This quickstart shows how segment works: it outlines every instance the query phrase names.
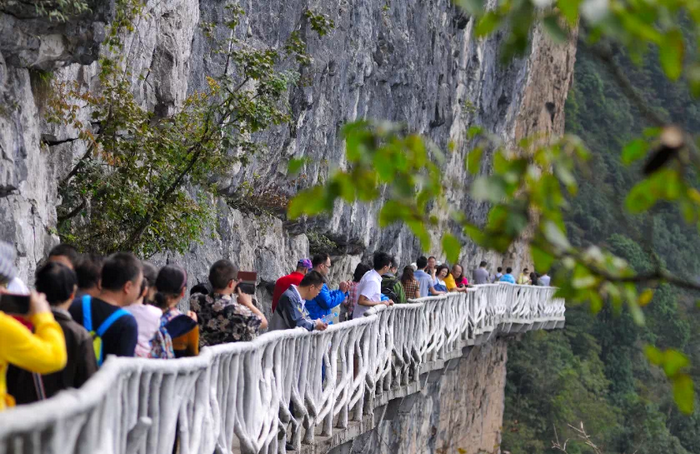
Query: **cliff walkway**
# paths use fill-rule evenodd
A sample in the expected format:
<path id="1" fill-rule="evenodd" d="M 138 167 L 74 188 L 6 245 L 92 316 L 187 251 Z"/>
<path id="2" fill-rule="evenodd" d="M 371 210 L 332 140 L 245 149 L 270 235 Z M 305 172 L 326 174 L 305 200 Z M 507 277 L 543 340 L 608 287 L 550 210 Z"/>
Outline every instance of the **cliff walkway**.
<path id="1" fill-rule="evenodd" d="M 375 428 L 395 400 L 419 392 L 432 372 L 440 371 L 452 359 L 460 357 L 472 346 L 488 342 L 491 338 L 538 329 L 553 329 L 564 327 L 565 301 L 553 298 L 555 288 L 496 284 L 473 287 L 468 292 L 414 300 L 404 305 L 373 308 L 361 319 L 330 326 L 326 331 L 309 333 L 302 329 L 266 333 L 254 341 L 204 348 L 199 357 L 165 361 L 110 357 L 100 371 L 80 389 L 65 391 L 52 399 L 0 413 L 0 454 L 21 453 L 42 453 L 171 454 L 175 445 L 179 454 L 325 452 Z"/>

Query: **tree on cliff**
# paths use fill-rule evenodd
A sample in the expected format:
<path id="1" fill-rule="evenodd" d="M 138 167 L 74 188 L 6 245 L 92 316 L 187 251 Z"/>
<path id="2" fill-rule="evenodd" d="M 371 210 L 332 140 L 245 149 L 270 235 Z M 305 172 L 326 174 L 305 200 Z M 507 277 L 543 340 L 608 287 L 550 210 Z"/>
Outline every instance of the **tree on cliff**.
<path id="1" fill-rule="evenodd" d="M 211 58 L 221 72 L 206 77 L 207 89 L 189 95 L 174 114 L 151 112 L 134 96 L 133 78 L 147 79 L 148 74 L 133 75 L 125 58 L 124 36 L 135 32 L 134 19 L 148 14 L 140 0 L 125 0 L 119 2 L 100 62 L 99 84 L 96 89 L 59 81 L 53 84 L 48 113 L 48 121 L 71 126 L 81 132 L 79 137 L 85 144 L 85 152 L 58 186 L 62 202 L 58 209 L 58 231 L 63 241 L 73 244 L 81 250 L 103 253 L 125 250 L 138 252 L 147 257 L 162 251 L 186 251 L 193 241 L 199 241 L 214 219 L 213 200 L 220 192 L 218 176 L 230 173 L 235 165 L 244 165 L 264 146 L 255 136 L 267 129 L 290 121 L 287 90 L 300 82 L 299 70 L 279 70 L 281 65 L 302 67 L 312 61 L 298 29 L 278 48 L 250 45 L 240 38 L 239 24 L 244 12 L 234 2 L 225 6 L 225 22 L 202 24 L 204 35 L 211 41 Z M 299 27 L 307 27 L 322 36 L 334 26 L 326 16 L 307 10 Z"/>
<path id="2" fill-rule="evenodd" d="M 467 138 L 471 148 L 464 165 L 475 177 L 469 184 L 472 198 L 492 205 L 486 223 L 477 226 L 459 212 L 451 211 L 446 199 L 447 187 L 455 183 L 442 178 L 439 164 L 444 153 L 427 140 L 397 124 L 363 121 L 345 126 L 347 167 L 336 171 L 326 182 L 302 192 L 288 206 L 291 218 L 331 211 L 337 202 L 368 202 L 382 195 L 386 200 L 378 216 L 381 226 L 404 222 L 428 249 L 430 245 L 429 227 L 438 225 L 437 211 L 448 212 L 460 232 L 456 236 L 447 231 L 442 238 L 442 247 L 449 260 L 454 261 L 467 236 L 480 246 L 503 253 L 516 241 L 526 241 L 538 270 L 557 269 L 554 280 L 560 287 L 558 294 L 571 302 L 587 302 L 595 313 L 609 303 L 616 314 L 624 309 L 638 326 L 644 324 L 646 305 L 667 286 L 698 292 L 700 284 L 694 276 L 671 273 L 660 259 L 647 270 L 637 270 L 602 243 L 575 247 L 566 231 L 565 215 L 578 191 L 577 173 L 585 171 L 589 154 L 584 139 L 570 134 L 561 138 L 529 137 L 519 142 L 516 149 L 507 148 L 479 125 L 471 126 Z M 474 19 L 473 31 L 479 38 L 494 34 L 504 35 L 501 56 L 506 62 L 527 52 L 534 26 L 544 30 L 555 41 L 566 42 L 580 32 L 580 40 L 606 69 L 646 123 L 646 128 L 619 150 L 623 160 L 630 164 L 646 158 L 645 164 L 627 195 L 625 205 L 630 217 L 664 206 L 674 206 L 688 224 L 700 227 L 700 195 L 695 177 L 700 166 L 700 153 L 694 133 L 672 123 L 665 113 L 651 108 L 617 63 L 624 57 L 638 63 L 647 52 L 655 52 L 668 81 L 682 81 L 694 96 L 700 95 L 700 66 L 695 41 L 686 39 L 678 24 L 691 23 L 686 28 L 697 35 L 700 18 L 700 2 L 693 0 L 652 1 L 646 2 L 578 0 L 501 0 L 490 10 L 482 0 L 458 0 Z M 660 349 L 650 343 L 645 347 L 648 361 L 661 367 L 671 382 L 676 403 L 686 414 L 693 410 L 694 394 L 687 356 L 674 348 Z M 490 176 L 480 169 L 492 169 Z"/>

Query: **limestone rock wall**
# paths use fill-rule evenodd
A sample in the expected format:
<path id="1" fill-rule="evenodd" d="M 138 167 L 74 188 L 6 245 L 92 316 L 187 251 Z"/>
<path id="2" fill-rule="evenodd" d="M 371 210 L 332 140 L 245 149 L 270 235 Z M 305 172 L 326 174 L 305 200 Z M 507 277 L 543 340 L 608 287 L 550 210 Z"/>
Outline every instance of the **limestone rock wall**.
<path id="1" fill-rule="evenodd" d="M 403 401 L 389 404 L 383 421 L 373 430 L 333 450 L 331 454 L 433 454 L 461 453 L 466 454 L 500 453 L 500 447 L 506 376 L 507 341 L 502 339 L 471 348 L 467 356 L 451 360 L 445 369 L 432 372 L 428 378 L 428 383 L 420 393 L 408 396 Z"/>
<path id="2" fill-rule="evenodd" d="M 573 72 L 574 45 L 556 46 L 535 31 L 529 57 L 502 66 L 499 61 L 500 34 L 483 41 L 472 38 L 473 21 L 453 6 L 450 0 L 407 0 L 393 3 L 380 0 L 243 0 L 245 15 L 238 34 L 250 43 L 280 46 L 294 29 L 306 36 L 314 64 L 300 70 L 307 83 L 288 94 L 293 113 L 292 123 L 260 135 L 269 150 L 254 157 L 250 165 L 220 178 L 222 187 L 233 193 L 243 180 L 290 195 L 325 178 L 334 167 L 344 165 L 340 126 L 359 118 L 379 118 L 404 122 L 446 150 L 449 141 L 455 144 L 454 152 L 445 154 L 444 175 L 454 185 L 449 194 L 450 203 L 476 221 L 484 221 L 488 208 L 470 199 L 465 188 L 471 179 L 463 164 L 468 147 L 464 132 L 473 124 L 481 125 L 511 145 L 525 134 L 540 131 L 559 135 L 563 128 L 563 106 Z M 61 27 L 25 10 L 21 3 L 8 0 L 0 3 L 0 237 L 17 245 L 21 275 L 29 280 L 37 263 L 55 243 L 57 184 L 85 149 L 74 130 L 46 124 L 41 117 L 43 98 L 39 70 L 53 70 L 55 80 L 79 81 L 85 88 L 95 87 L 97 49 L 115 9 L 112 1 L 92 0 L 93 12 Z M 246 213 L 220 200 L 218 222 L 202 245 L 194 244 L 184 257 L 160 256 L 158 262 L 175 260 L 187 266 L 191 281 L 205 277 L 209 264 L 219 257 L 229 257 L 243 268 L 256 268 L 265 284 L 288 272 L 298 258 L 308 255 L 308 231 L 323 233 L 341 246 L 333 278 L 346 279 L 356 262 L 378 247 L 399 255 L 402 264 L 413 262 L 420 251 L 416 240 L 406 229 L 395 226 L 380 231 L 375 216 L 381 204 L 338 206 L 331 217 L 289 227 L 282 219 Z M 176 111 L 187 95 L 205 86 L 205 76 L 220 72 L 224 61 L 211 53 L 211 43 L 203 36 L 201 23 L 226 21 L 225 2 L 220 0 L 149 0 L 142 15 L 135 21 L 135 31 L 124 37 L 126 56 L 132 70 L 133 90 L 143 105 L 162 115 Z M 313 34 L 303 14 L 307 8 L 328 14 L 337 26 L 322 39 Z M 304 170 L 307 180 L 291 179 L 285 174 L 289 159 L 304 156 L 312 158 Z M 485 257 L 500 263 L 502 257 L 487 257 L 469 242 L 461 252 L 461 261 L 469 268 Z M 525 257 L 517 247 L 505 260 L 518 266 Z M 453 227 L 443 218 L 440 230 Z"/>

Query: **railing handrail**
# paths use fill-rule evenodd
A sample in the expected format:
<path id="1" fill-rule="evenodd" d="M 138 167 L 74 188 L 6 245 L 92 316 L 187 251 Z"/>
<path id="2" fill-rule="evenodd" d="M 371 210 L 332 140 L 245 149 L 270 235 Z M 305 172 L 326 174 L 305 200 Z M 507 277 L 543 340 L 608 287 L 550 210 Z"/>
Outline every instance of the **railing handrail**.
<path id="1" fill-rule="evenodd" d="M 15 452 L 49 452 L 60 445 L 60 452 L 153 453 L 170 453 L 178 431 L 181 454 L 233 450 L 234 433 L 242 452 L 285 452 L 287 442 L 299 448 L 302 442 L 313 443 L 315 427 L 321 426 L 325 435 L 332 433 L 334 420 L 341 429 L 373 412 L 374 407 L 397 393 L 416 392 L 420 374 L 441 366 L 441 361 L 462 355 L 462 348 L 496 333 L 557 328 L 564 322 L 564 300 L 553 299 L 555 288 L 496 283 L 473 287 L 464 292 L 416 299 L 404 304 L 371 307 L 362 318 L 334 325 L 322 332 L 309 332 L 302 328 L 265 333 L 254 340 L 204 348 L 198 357 L 167 360 L 109 357 L 100 371 L 78 390 L 67 390 L 51 399 L 0 413 L 0 454 Z"/>

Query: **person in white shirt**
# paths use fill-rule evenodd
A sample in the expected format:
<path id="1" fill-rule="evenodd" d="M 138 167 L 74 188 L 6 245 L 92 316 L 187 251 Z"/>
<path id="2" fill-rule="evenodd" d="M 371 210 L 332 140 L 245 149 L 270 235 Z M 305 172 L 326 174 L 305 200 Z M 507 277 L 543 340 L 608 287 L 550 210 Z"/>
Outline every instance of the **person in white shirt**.
<path id="1" fill-rule="evenodd" d="M 143 262 L 143 277 L 141 291 L 139 299 L 132 304 L 124 308 L 133 315 L 137 322 L 138 328 L 138 337 L 137 344 L 135 348 L 135 355 L 139 357 L 149 358 L 151 350 L 151 342 L 159 328 L 161 323 L 161 318 L 163 314 L 162 310 L 148 303 L 147 296 L 151 293 L 150 290 L 155 287 L 155 283 L 158 271 L 151 263 Z"/>
<path id="2" fill-rule="evenodd" d="M 353 320 L 363 316 L 363 314 L 373 306 L 382 305 L 390 306 L 395 303 L 391 300 L 381 301 L 381 276 L 390 270 L 392 263 L 392 257 L 386 253 L 382 252 L 376 252 L 374 256 L 373 265 L 373 269 L 364 274 L 358 285 L 357 294 L 358 292 L 358 301 L 353 311 Z"/>

